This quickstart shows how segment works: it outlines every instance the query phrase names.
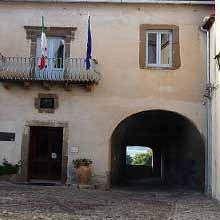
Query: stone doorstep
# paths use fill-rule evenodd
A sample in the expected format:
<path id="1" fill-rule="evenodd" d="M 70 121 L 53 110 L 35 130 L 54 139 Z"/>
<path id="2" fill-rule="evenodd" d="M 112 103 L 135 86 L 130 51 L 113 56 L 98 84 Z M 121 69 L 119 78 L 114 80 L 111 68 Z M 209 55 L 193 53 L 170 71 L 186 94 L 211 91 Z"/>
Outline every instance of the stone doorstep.
<path id="1" fill-rule="evenodd" d="M 96 186 L 92 184 L 81 184 L 74 183 L 70 184 L 66 184 L 66 185 L 75 189 L 96 189 Z"/>
<path id="2" fill-rule="evenodd" d="M 101 190 L 108 191 L 109 189 L 110 188 L 103 184 L 80 184 L 74 183 L 72 184 L 67 184 L 67 186 L 72 187 L 75 189 L 84 190 L 82 189 L 97 190 Z"/>
<path id="3" fill-rule="evenodd" d="M 37 180 L 25 181 L 21 178 L 20 180 L 19 175 L 13 174 L 9 174 L 11 175 L 1 175 L 0 178 L 0 182 L 11 183 L 25 185 L 38 185 L 38 184 L 43 186 L 45 182 L 45 186 L 48 184 L 49 187 L 50 183 L 54 183 L 54 186 L 66 186 L 64 185 L 74 188 L 72 189 L 77 189 L 81 190 L 85 189 L 94 190 L 102 190 L 107 191 L 111 189 L 105 184 L 95 183 L 97 184 L 79 184 L 75 183 L 71 184 L 62 184 L 59 182 L 49 181 Z"/>
<path id="4" fill-rule="evenodd" d="M 12 183 L 16 182 L 17 175 L 15 174 L 10 174 L 8 175 L 0 175 L 0 181 L 3 182 L 12 182 Z"/>

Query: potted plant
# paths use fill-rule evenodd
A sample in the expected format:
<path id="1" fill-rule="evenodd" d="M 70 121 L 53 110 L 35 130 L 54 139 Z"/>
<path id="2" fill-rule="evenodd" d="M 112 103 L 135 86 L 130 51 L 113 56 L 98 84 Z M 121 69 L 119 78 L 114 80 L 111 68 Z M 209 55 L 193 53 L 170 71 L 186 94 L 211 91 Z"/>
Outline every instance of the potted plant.
<path id="1" fill-rule="evenodd" d="M 73 160 L 73 165 L 76 171 L 76 173 L 77 183 L 80 184 L 87 185 L 89 182 L 92 174 L 91 167 L 92 161 L 89 159 L 84 158 L 80 159 L 77 159 Z"/>
<path id="2" fill-rule="evenodd" d="M 14 164 L 9 163 L 4 157 L 2 164 L 1 162 L 0 167 L 0 182 L 1 180 L 4 181 L 13 181 L 11 182 L 15 181 L 16 177 L 17 173 L 18 174 L 21 164 L 20 160 L 18 163 Z"/>

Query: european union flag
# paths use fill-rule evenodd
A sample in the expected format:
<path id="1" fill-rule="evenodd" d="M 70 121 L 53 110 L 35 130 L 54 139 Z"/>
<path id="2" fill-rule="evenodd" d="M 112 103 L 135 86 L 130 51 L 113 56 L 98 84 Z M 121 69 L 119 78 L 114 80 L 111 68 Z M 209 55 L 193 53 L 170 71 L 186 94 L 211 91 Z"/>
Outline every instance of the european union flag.
<path id="1" fill-rule="evenodd" d="M 90 17 L 89 15 L 88 22 L 88 31 L 87 46 L 87 52 L 85 61 L 86 63 L 86 70 L 89 70 L 91 66 L 90 60 L 91 60 L 92 43 L 91 31 L 90 24 Z"/>

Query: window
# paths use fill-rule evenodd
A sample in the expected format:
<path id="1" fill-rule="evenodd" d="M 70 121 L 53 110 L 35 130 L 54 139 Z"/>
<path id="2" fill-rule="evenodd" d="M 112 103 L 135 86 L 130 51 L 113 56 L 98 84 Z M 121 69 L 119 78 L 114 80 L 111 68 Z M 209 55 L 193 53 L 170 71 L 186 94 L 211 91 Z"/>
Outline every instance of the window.
<path id="1" fill-rule="evenodd" d="M 43 76 L 53 80 L 60 78 L 62 79 L 64 75 L 64 69 L 65 65 L 64 59 L 70 57 L 70 49 L 71 41 L 74 40 L 75 32 L 77 28 L 75 27 L 45 27 L 46 37 L 47 35 L 48 52 L 47 69 L 46 73 L 44 72 L 40 72 L 38 67 L 36 64 L 36 68 L 34 68 L 31 74 L 35 77 L 41 78 Z M 39 26 L 24 26 L 24 27 L 26 31 L 26 38 L 31 40 L 30 56 L 39 58 L 41 55 L 40 43 L 41 31 L 41 27 Z"/>
<path id="2" fill-rule="evenodd" d="M 58 108 L 58 96 L 55 94 L 39 94 L 37 98 L 35 100 L 35 108 L 38 109 L 39 113 L 53 113 L 56 111 L 54 110 Z"/>
<path id="3" fill-rule="evenodd" d="M 35 68 L 35 76 L 39 78 L 46 74 L 49 79 L 54 79 L 54 80 L 58 79 L 63 78 L 64 74 L 64 68 L 65 50 L 65 42 L 64 38 L 58 37 L 47 37 L 47 66 L 46 70 L 40 70 L 38 66 L 38 63 L 40 59 L 41 55 L 41 39 L 39 36 L 37 39 L 36 55 L 37 59 L 37 64 Z"/>
<path id="4" fill-rule="evenodd" d="M 0 132 L 0 141 L 15 141 L 15 133 L 7 132 Z"/>
<path id="5" fill-rule="evenodd" d="M 63 69 L 64 64 L 63 61 L 65 57 L 65 52 L 64 54 L 65 48 L 65 41 L 63 38 L 59 37 L 47 37 L 47 57 L 48 59 L 47 68 L 51 70 L 52 71 L 58 69 Z M 37 59 L 40 59 L 41 55 L 41 38 L 39 37 L 37 38 L 37 42 L 36 55 Z"/>
<path id="6" fill-rule="evenodd" d="M 54 102 L 55 104 L 54 98 L 40 98 L 40 108 L 43 109 L 54 109 Z"/>
<path id="7" fill-rule="evenodd" d="M 139 57 L 140 69 L 153 68 L 176 69 L 180 67 L 180 59 L 179 36 L 179 28 L 174 25 L 161 25 L 142 24 L 140 27 L 140 40 Z"/>
<path id="8" fill-rule="evenodd" d="M 172 32 L 170 31 L 146 31 L 146 66 L 159 67 L 172 67 Z"/>

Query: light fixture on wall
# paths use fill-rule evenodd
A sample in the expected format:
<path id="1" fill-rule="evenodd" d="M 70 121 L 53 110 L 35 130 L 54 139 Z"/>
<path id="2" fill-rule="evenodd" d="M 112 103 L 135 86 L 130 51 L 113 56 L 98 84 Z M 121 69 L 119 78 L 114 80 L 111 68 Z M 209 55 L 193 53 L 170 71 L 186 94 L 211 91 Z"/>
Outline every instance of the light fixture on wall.
<path id="1" fill-rule="evenodd" d="M 214 57 L 215 59 L 216 60 L 217 60 L 218 69 L 220 70 L 220 52 Z"/>

